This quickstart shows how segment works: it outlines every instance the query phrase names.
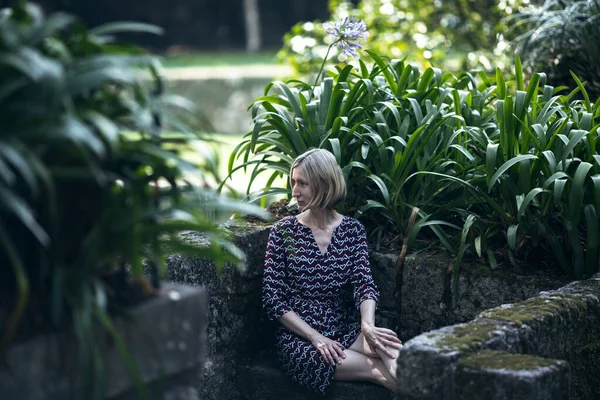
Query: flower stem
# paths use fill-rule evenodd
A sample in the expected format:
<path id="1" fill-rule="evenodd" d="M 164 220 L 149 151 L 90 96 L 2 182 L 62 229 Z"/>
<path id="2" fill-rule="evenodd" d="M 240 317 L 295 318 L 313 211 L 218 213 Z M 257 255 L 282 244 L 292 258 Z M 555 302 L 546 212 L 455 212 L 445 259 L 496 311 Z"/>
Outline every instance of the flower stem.
<path id="1" fill-rule="evenodd" d="M 323 71 L 325 63 L 326 62 L 331 49 L 338 41 L 339 43 L 339 39 L 329 45 L 328 49 L 322 63 L 313 85 L 311 88 L 311 98 L 314 97 L 314 89 L 315 89 L 321 75 Z"/>

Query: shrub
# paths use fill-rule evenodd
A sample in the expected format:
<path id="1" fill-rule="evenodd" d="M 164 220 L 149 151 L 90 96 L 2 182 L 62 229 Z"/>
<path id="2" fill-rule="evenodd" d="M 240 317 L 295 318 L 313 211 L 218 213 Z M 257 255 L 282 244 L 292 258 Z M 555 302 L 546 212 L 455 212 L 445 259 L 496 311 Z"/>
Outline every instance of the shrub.
<path id="1" fill-rule="evenodd" d="M 534 74 L 526 86 L 519 57 L 515 61 L 514 80 L 507 82 L 500 68 L 495 76 L 466 72 L 452 75 L 431 67 L 424 71 L 402 61 L 388 60 L 368 50 L 375 64 L 370 68 L 361 60 L 358 68 L 339 64 L 320 84 L 313 98 L 311 85 L 298 81 L 272 82 L 252 106 L 254 128 L 230 156 L 230 171 L 253 167 L 252 177 L 268 172 L 270 185 L 277 176 L 287 176 L 292 159 L 312 147 L 326 148 L 334 154 L 342 167 L 348 183 L 348 197 L 343 211 L 361 219 L 368 228 L 374 241 L 387 247 L 413 244 L 430 245 L 432 237 L 456 256 L 455 278 L 464 256 L 480 257 L 495 267 L 499 262 L 516 266 L 559 265 L 575 278 L 587 277 L 597 270 L 598 251 L 597 244 L 600 171 L 597 142 L 600 119 L 600 102 L 591 104 L 582 82 L 568 94 L 546 84 L 545 74 Z M 268 187 L 252 195 L 259 197 L 271 193 L 290 193 L 289 188 Z M 585 100 L 575 100 L 576 93 L 582 93 Z"/>
<path id="2" fill-rule="evenodd" d="M 586 88 L 590 96 L 595 97 L 600 96 L 600 55 L 597 50 L 597 45 L 600 39 L 600 2 L 587 0 L 579 1 L 570 0 L 566 1 L 546 0 L 541 6 L 532 7 L 510 19 L 512 26 L 519 26 L 527 31 L 514 39 L 512 45 L 515 50 L 523 59 L 524 65 L 528 70 L 533 71 L 542 69 L 548 72 L 549 80 L 554 86 L 567 85 L 572 85 L 571 70 L 582 80 L 587 82 Z"/>
<path id="3" fill-rule="evenodd" d="M 38 6 L 21 2 L 15 8 L 2 11 L 0 21 L 0 215 L 0 314 L 5 313 L 1 352 L 4 356 L 13 338 L 21 340 L 42 330 L 71 328 L 77 340 L 79 368 L 87 384 L 81 389 L 86 398 L 96 397 L 92 386 L 100 380 L 101 356 L 91 335 L 93 325 L 99 323 L 115 336 L 111 315 L 118 309 L 156 293 L 164 270 L 164 255 L 173 251 L 209 257 L 221 262 L 238 260 L 241 254 L 210 218 L 210 212 L 250 207 L 218 197 L 214 192 L 197 188 L 188 182 L 189 178 L 204 173 L 179 157 L 179 150 L 198 137 L 184 131 L 182 106 L 190 107 L 185 99 L 164 94 L 157 60 L 134 47 L 114 42 L 113 35 L 121 31 L 159 32 L 159 28 L 137 23 L 114 23 L 89 30 L 74 17 L 59 12 L 46 18 Z M 201 249 L 187 243 L 179 234 L 186 231 L 201 231 L 213 245 Z M 143 262 L 150 266 L 150 284 L 143 276 Z M 141 382 L 129 360 L 129 367 L 142 391 Z M 128 267 L 134 280 L 129 280 Z"/>

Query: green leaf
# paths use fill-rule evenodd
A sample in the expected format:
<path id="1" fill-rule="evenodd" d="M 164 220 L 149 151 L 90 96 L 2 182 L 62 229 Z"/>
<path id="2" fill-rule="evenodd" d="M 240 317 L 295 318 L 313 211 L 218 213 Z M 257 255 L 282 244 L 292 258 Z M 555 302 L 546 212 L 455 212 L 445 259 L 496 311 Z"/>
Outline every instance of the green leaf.
<path id="1" fill-rule="evenodd" d="M 497 155 L 499 144 L 495 143 L 488 143 L 486 150 L 486 178 L 488 186 L 490 188 L 490 183 L 496 169 Z"/>
<path id="2" fill-rule="evenodd" d="M 137 22 L 121 21 L 123 22 L 114 22 L 101 25 L 95 28 L 90 29 L 89 33 L 93 35 L 111 35 L 117 33 L 133 32 L 134 33 L 148 33 L 157 35 L 161 35 L 165 32 L 163 29 L 157 26 L 149 24 Z"/>
<path id="3" fill-rule="evenodd" d="M 538 194 L 548 191 L 538 187 L 531 190 L 525 197 L 518 209 L 518 218 L 521 219 L 525 213 L 526 210 L 529 205 Z"/>
<path id="4" fill-rule="evenodd" d="M 496 70 L 496 82 L 498 93 L 498 98 L 504 100 L 506 97 L 506 85 L 503 74 L 501 69 L 497 67 Z"/>
<path id="5" fill-rule="evenodd" d="M 569 176 L 565 173 L 561 171 L 555 173 L 547 179 L 545 180 L 543 185 L 543 189 L 547 189 L 553 184 L 557 181 L 561 179 L 569 178 Z"/>
<path id="6" fill-rule="evenodd" d="M 586 278 L 590 277 L 598 271 L 599 237 L 598 215 L 597 215 L 596 210 L 593 205 L 589 204 L 584 206 L 584 211 L 586 227 L 585 269 L 583 272 L 583 277 Z"/>
<path id="7" fill-rule="evenodd" d="M 36 238 L 42 245 L 47 246 L 50 244 L 50 238 L 36 220 L 31 207 L 21 198 L 14 193 L 2 186 L 0 186 L 0 203 L 3 209 L 15 216 Z"/>
<path id="8" fill-rule="evenodd" d="M 458 288 L 458 277 L 460 269 L 462 265 L 462 260 L 465 252 L 467 248 L 467 237 L 472 226 L 476 219 L 476 216 L 472 214 L 469 214 L 466 219 L 461 233 L 459 250 L 458 252 L 456 261 L 453 267 L 453 299 L 456 304 L 459 295 Z"/>
<path id="9" fill-rule="evenodd" d="M 587 112 L 591 113 L 593 112 L 592 107 L 589 96 L 582 82 L 581 81 L 573 71 L 569 71 L 571 75 L 577 84 L 577 86 L 581 92 L 584 98 L 584 102 L 586 109 Z"/>
<path id="10" fill-rule="evenodd" d="M 516 225 L 512 225 L 508 227 L 506 235 L 507 235 L 507 242 L 509 246 L 509 247 L 513 252 L 516 248 L 516 238 L 518 230 L 518 224 Z"/>
<path id="11" fill-rule="evenodd" d="M 523 91 L 525 90 L 524 81 L 524 77 L 521 60 L 519 56 L 515 54 L 515 76 L 517 84 L 517 90 Z"/>
<path id="12" fill-rule="evenodd" d="M 568 143 L 563 152 L 562 155 L 563 165 L 567 158 L 571 153 L 577 145 L 588 133 L 587 131 L 583 130 L 575 130 L 571 131 L 571 136 L 569 139 Z"/>
<path id="13" fill-rule="evenodd" d="M 556 179 L 554 182 L 554 202 L 556 205 L 561 204 L 562 200 L 562 195 L 564 191 L 564 189 L 568 181 L 567 179 Z"/>
<path id="14" fill-rule="evenodd" d="M 393 69 L 385 62 L 383 60 L 376 52 L 369 50 L 365 50 L 371 57 L 375 62 L 379 68 L 380 68 L 386 79 L 387 84 L 389 85 L 393 93 L 398 93 L 398 86 L 396 82 L 398 81 L 397 77 L 396 77 Z"/>
<path id="15" fill-rule="evenodd" d="M 567 259 L 563 246 L 559 239 L 552 229 L 550 225 L 547 221 L 540 221 L 538 224 L 539 229 L 543 236 L 545 236 L 548 241 L 550 249 L 554 254 L 556 259 L 561 267 L 565 273 L 570 274 L 572 273 L 570 266 L 570 264 Z"/>
<path id="16" fill-rule="evenodd" d="M 567 213 L 568 219 L 572 224 L 573 227 L 577 227 L 579 223 L 582 210 L 582 203 L 585 190 L 585 181 L 592 166 L 592 164 L 586 162 L 582 162 L 578 166 L 571 184 L 571 188 L 569 198 L 569 207 Z"/>
<path id="17" fill-rule="evenodd" d="M 510 168 L 514 165 L 524 160 L 537 159 L 536 155 L 526 154 L 522 154 L 512 158 L 504 163 L 494 174 L 490 180 L 490 182 L 488 185 L 488 192 L 490 192 L 495 184 L 502 175 Z"/>
<path id="18" fill-rule="evenodd" d="M 14 276 L 14 286 L 16 293 L 14 300 L 13 308 L 4 324 L 4 330 L 0 344 L 0 357 L 5 358 L 9 347 L 17 331 L 19 324 L 26 309 L 29 297 L 29 282 L 26 269 L 19 256 L 15 245 L 2 221 L 0 219 L 0 248 L 3 248 L 3 252 L 6 256 L 10 267 Z"/>
<path id="19" fill-rule="evenodd" d="M 380 177 L 379 177 L 375 175 L 371 174 L 366 176 L 366 178 L 374 182 L 378 187 L 384 199 L 385 204 L 388 206 L 390 205 L 390 196 L 387 187 Z"/>

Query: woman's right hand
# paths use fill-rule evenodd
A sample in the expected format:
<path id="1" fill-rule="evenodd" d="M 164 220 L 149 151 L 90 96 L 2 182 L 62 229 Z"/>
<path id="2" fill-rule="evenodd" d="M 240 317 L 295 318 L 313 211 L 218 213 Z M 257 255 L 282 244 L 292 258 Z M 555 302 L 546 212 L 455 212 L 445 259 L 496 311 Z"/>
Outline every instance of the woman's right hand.
<path id="1" fill-rule="evenodd" d="M 328 363 L 332 365 L 341 364 L 342 361 L 346 356 L 344 352 L 344 346 L 340 343 L 336 341 L 330 339 L 322 335 L 318 335 L 313 339 L 311 341 L 312 345 L 316 348 L 325 360 Z"/>

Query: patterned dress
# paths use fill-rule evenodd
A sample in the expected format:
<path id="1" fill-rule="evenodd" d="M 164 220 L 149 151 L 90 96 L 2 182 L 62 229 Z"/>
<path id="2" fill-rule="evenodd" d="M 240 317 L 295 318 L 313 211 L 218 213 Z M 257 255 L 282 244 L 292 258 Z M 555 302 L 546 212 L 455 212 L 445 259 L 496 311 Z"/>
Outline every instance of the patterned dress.
<path id="1" fill-rule="evenodd" d="M 339 341 L 346 349 L 355 341 L 360 332 L 360 325 L 357 320 L 357 312 L 346 306 L 344 291 L 348 284 L 353 288 L 355 308 L 359 309 L 361 302 L 367 299 L 379 300 L 379 294 L 372 277 L 369 263 L 365 229 L 357 220 L 344 215 L 341 223 L 333 232 L 330 243 L 325 254 L 321 253 L 310 228 L 300 223 L 294 215 L 278 221 L 271 229 L 266 251 L 263 284 L 263 305 L 269 319 L 277 319 L 287 312 L 294 311 L 315 330 L 330 339 Z M 276 349 L 284 371 L 299 383 L 321 393 L 327 388 L 334 374 L 336 366 L 328 364 L 314 346 L 306 339 L 279 325 L 276 334 L 277 338 Z"/>

